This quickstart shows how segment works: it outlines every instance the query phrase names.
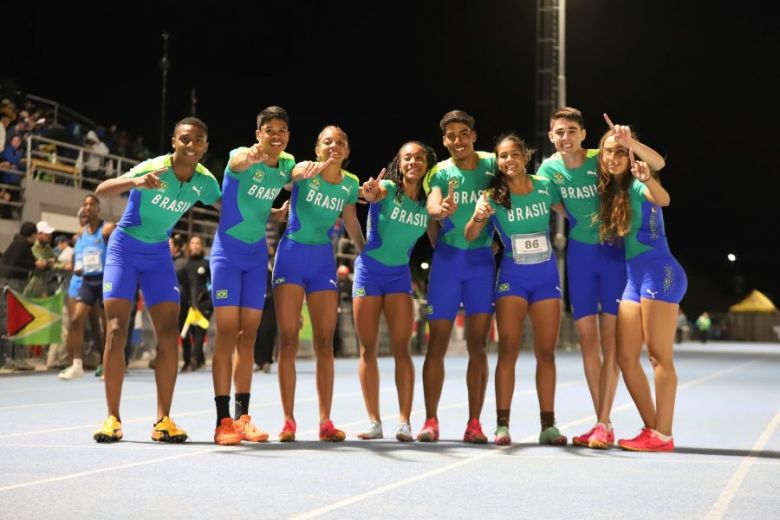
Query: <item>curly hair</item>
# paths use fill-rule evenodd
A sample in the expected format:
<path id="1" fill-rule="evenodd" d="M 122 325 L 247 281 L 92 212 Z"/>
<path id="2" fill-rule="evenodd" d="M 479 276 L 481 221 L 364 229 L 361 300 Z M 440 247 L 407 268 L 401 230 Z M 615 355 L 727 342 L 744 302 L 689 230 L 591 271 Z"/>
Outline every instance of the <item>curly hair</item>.
<path id="1" fill-rule="evenodd" d="M 400 166 L 400 154 L 404 147 L 410 144 L 414 144 L 424 149 L 426 162 L 425 170 L 426 174 L 437 164 L 437 157 L 435 151 L 429 146 L 419 141 L 414 140 L 403 143 L 387 167 L 386 173 L 388 180 L 392 180 L 396 186 L 396 200 L 401 202 L 404 192 L 404 178 Z M 426 196 L 421 181 L 417 194 L 414 200 L 421 204 L 425 204 L 426 200 Z"/>
<path id="2" fill-rule="evenodd" d="M 492 178 L 488 188 L 491 198 L 497 203 L 502 205 L 507 209 L 511 209 L 511 195 L 508 184 L 506 174 L 501 171 L 497 168 L 497 172 Z M 525 158 L 525 166 L 529 163 L 531 158 L 536 151 L 528 147 L 524 140 L 514 132 L 506 132 L 497 138 L 494 148 L 494 152 L 498 158 L 498 147 L 506 141 L 510 141 L 514 143 L 519 147 Z"/>

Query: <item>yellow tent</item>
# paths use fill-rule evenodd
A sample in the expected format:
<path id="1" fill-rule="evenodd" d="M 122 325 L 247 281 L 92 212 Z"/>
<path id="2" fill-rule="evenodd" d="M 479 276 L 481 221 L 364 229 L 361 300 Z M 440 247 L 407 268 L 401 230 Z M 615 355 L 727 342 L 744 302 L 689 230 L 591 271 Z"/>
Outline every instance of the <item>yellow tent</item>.
<path id="1" fill-rule="evenodd" d="M 738 303 L 729 307 L 729 311 L 734 312 L 749 312 L 772 313 L 777 313 L 778 311 L 774 304 L 764 294 L 757 290 L 753 290 L 745 299 Z"/>

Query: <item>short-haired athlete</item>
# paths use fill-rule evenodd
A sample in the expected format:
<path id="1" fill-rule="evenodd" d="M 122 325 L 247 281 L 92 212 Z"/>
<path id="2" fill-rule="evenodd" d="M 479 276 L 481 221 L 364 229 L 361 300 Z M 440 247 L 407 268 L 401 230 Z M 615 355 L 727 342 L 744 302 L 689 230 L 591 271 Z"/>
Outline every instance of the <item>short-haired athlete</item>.
<path id="1" fill-rule="evenodd" d="M 234 445 L 243 440 L 261 442 L 268 440 L 268 434 L 255 426 L 249 413 L 249 406 L 253 369 L 254 345 L 265 301 L 268 255 L 264 229 L 269 218 L 279 219 L 286 210 L 272 210 L 272 204 L 284 186 L 291 181 L 295 160 L 285 149 L 289 141 L 289 116 L 282 107 L 272 106 L 264 109 L 257 115 L 256 143 L 249 147 L 242 147 L 231 151 L 224 177 L 220 221 L 210 256 L 210 264 L 212 275 L 212 298 L 215 309 L 216 325 L 216 345 L 212 363 L 212 373 L 217 413 L 217 423 L 214 439 L 217 444 Z M 235 387 L 235 420 L 231 418 L 229 406 L 232 373 Z"/>
<path id="2" fill-rule="evenodd" d="M 443 221 L 434 251 L 429 282 L 427 314 L 430 328 L 430 340 L 423 368 L 423 379 L 426 413 L 426 422 L 417 437 L 419 441 L 430 442 L 439 439 L 438 407 L 445 376 L 445 355 L 448 348 L 453 322 L 462 302 L 466 316 L 466 341 L 469 358 L 466 380 L 468 389 L 469 417 L 463 441 L 474 443 L 487 443 L 479 420 L 484 402 L 489 372 L 486 349 L 488 334 L 493 312 L 493 288 L 495 276 L 495 266 L 491 235 L 483 229 L 471 242 L 464 237 L 464 227 L 471 217 L 477 202 L 495 174 L 495 158 L 492 153 L 476 152 L 473 147 L 477 137 L 474 118 L 464 111 L 454 110 L 444 115 L 440 122 L 444 145 L 450 153 L 450 158 L 437 164 L 425 179 L 428 192 L 427 208 L 431 219 Z"/>
<path id="3" fill-rule="evenodd" d="M 73 356 L 72 366 L 58 374 L 60 379 L 68 380 L 83 376 L 83 350 L 85 322 L 95 306 L 101 308 L 103 304 L 103 274 L 106 257 L 106 245 L 116 223 L 103 221 L 100 217 L 100 201 L 96 195 L 90 193 L 84 197 L 80 212 L 88 222 L 77 232 L 76 259 L 73 272 L 79 275 L 81 282 L 78 292 L 74 297 L 74 311 L 70 319 L 66 341 L 68 350 Z M 96 331 L 93 326 L 93 334 L 97 345 L 102 345 L 103 336 L 99 326 Z"/>
<path id="4" fill-rule="evenodd" d="M 141 163 L 122 176 L 104 181 L 96 188 L 96 195 L 110 197 L 130 191 L 125 211 L 108 243 L 103 285 L 107 326 L 104 366 L 105 385 L 108 415 L 102 427 L 92 435 L 97 442 L 119 441 L 122 437 L 120 403 L 125 365 L 124 351 L 131 307 L 139 281 L 154 327 L 158 346 L 155 367 L 157 394 L 157 420 L 152 428 L 151 440 L 163 442 L 184 442 L 188 435 L 169 417 L 178 367 L 178 317 L 180 294 L 168 242 L 171 230 L 180 217 L 198 201 L 210 206 L 218 202 L 220 195 L 219 184 L 212 174 L 199 162 L 208 148 L 208 128 L 199 118 L 187 117 L 176 123 L 171 141 L 173 152 Z"/>
<path id="5" fill-rule="evenodd" d="M 569 230 L 566 255 L 568 291 L 573 317 L 581 348 L 586 379 L 596 414 L 612 436 L 609 415 L 615 395 L 618 378 L 618 369 L 615 360 L 615 329 L 618 306 L 626 281 L 625 259 L 622 243 L 603 243 L 599 236 L 598 212 L 599 198 L 597 187 L 598 150 L 581 148 L 586 135 L 582 113 L 577 108 L 560 107 L 551 115 L 549 137 L 557 152 L 540 165 L 536 175 L 548 178 L 559 191 L 569 223 Z M 635 150 L 639 156 L 657 170 L 663 167 L 664 159 L 649 147 L 637 141 Z M 593 429 L 572 439 L 574 445 L 587 446 Z"/>

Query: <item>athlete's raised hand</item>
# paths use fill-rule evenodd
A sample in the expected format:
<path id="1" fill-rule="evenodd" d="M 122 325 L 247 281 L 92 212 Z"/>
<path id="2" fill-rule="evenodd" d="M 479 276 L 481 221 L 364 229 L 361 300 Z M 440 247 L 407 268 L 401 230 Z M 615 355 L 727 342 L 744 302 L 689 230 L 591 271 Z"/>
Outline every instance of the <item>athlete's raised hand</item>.
<path id="1" fill-rule="evenodd" d="M 482 194 L 478 201 L 473 214 L 472 219 L 477 222 L 483 222 L 496 212 L 491 205 L 488 196 L 487 189 Z"/>
<path id="2" fill-rule="evenodd" d="M 455 184 L 455 180 L 450 180 L 448 187 L 448 192 L 447 196 L 443 199 L 441 203 L 441 207 L 440 218 L 443 219 L 448 217 L 454 213 L 457 210 L 458 206 L 454 196 Z"/>
<path id="3" fill-rule="evenodd" d="M 296 165 L 292 172 L 294 178 L 299 178 L 306 179 L 317 175 L 333 162 L 333 158 L 328 158 L 325 162 L 309 161 L 305 161 Z"/>
<path id="4" fill-rule="evenodd" d="M 257 143 L 250 147 L 246 149 L 246 161 L 251 165 L 263 162 L 269 157 L 264 151 L 263 153 L 260 143 Z"/>
<path id="5" fill-rule="evenodd" d="M 642 161 L 636 161 L 635 158 L 634 153 L 632 148 L 629 148 L 629 157 L 631 165 L 631 172 L 639 181 L 644 183 L 651 179 L 651 171 L 649 166 L 646 162 Z"/>
<path id="6" fill-rule="evenodd" d="M 387 170 L 383 168 L 379 175 L 375 178 L 371 177 L 365 182 L 363 184 L 361 188 L 361 194 L 364 199 L 369 202 L 373 202 L 377 197 L 379 190 L 380 186 L 380 182 L 383 178 Z"/>
<path id="7" fill-rule="evenodd" d="M 617 144 L 629 148 L 633 147 L 634 142 L 631 133 L 630 127 L 625 125 L 615 125 L 605 112 L 603 116 L 610 129 L 613 133 L 615 140 Z"/>
<path id="8" fill-rule="evenodd" d="M 133 181 L 134 187 L 137 189 L 157 189 L 161 186 L 161 182 L 159 176 L 167 170 L 167 167 L 154 171 L 150 172 L 142 176 L 134 178 Z"/>

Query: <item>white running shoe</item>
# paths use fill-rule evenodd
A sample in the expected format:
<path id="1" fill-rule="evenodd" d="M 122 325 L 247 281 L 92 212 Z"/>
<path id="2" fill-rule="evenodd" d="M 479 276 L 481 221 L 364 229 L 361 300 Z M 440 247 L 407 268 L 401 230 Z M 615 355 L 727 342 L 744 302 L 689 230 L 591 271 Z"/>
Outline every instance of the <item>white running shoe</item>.
<path id="1" fill-rule="evenodd" d="M 409 422 L 403 422 L 398 425 L 395 432 L 395 436 L 398 441 L 407 442 L 414 440 L 414 438 L 412 434 L 411 427 Z"/>
<path id="2" fill-rule="evenodd" d="M 64 370 L 59 373 L 59 378 L 65 380 L 69 380 L 82 377 L 85 375 L 83 368 L 75 365 L 71 365 L 71 366 Z"/>
<path id="3" fill-rule="evenodd" d="M 363 440 L 378 439 L 382 439 L 383 435 L 382 426 L 380 421 L 370 421 L 370 426 L 367 430 L 358 434 L 358 438 Z"/>

